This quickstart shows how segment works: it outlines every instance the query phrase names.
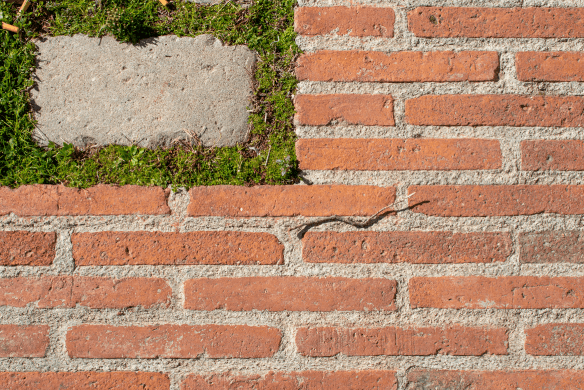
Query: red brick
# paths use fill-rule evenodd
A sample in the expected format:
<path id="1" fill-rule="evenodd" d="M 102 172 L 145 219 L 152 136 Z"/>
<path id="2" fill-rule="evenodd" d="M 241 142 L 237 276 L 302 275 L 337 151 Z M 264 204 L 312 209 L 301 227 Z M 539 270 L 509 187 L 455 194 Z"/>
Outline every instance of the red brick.
<path id="1" fill-rule="evenodd" d="M 0 358 L 23 357 L 45 357 L 47 348 L 49 344 L 49 339 L 48 335 L 49 327 L 45 325 L 19 326 L 20 325 L 0 325 Z"/>
<path id="2" fill-rule="evenodd" d="M 525 330 L 526 339 L 525 344 L 525 349 L 527 353 L 531 355 L 550 356 L 558 355 L 565 356 L 584 355 L 584 324 L 555 323 L 538 326 Z"/>
<path id="3" fill-rule="evenodd" d="M 351 81 L 368 82 L 449 82 L 472 81 L 494 81 L 498 79 L 499 67 L 499 58 L 497 52 L 462 51 L 463 52 L 439 51 L 423 52 L 419 51 L 409 52 L 396 52 L 388 53 L 376 51 L 334 51 L 325 50 L 301 55 L 297 62 L 296 73 L 299 80 L 322 81 L 338 81 L 347 82 Z"/>
<path id="4" fill-rule="evenodd" d="M 166 374 L 147 372 L 82 372 L 6 372 L 0 373 L 0 388 L 3 390 L 53 390 L 57 389 L 62 390 L 168 390 L 170 387 L 170 381 Z"/>
<path id="5" fill-rule="evenodd" d="M 230 373 L 202 375 L 190 375 L 182 384 L 181 390 L 229 390 L 233 389 L 250 390 L 376 390 L 397 390 L 397 383 L 394 371 L 379 371 L 369 370 L 367 371 L 337 371 L 333 372 L 319 371 L 287 372 L 272 372 L 262 375 L 239 375 Z"/>
<path id="6" fill-rule="evenodd" d="M 11 232 L 0 232 L 0 265 L 5 266 L 29 265 L 30 266 L 50 266 L 53 262 L 55 255 L 55 246 L 57 236 L 55 232 L 46 232 L 9 231 Z"/>
<path id="7" fill-rule="evenodd" d="M 509 233 L 457 233 L 436 231 L 432 232 L 407 232 L 403 231 L 385 232 L 327 232 L 309 232 L 305 234 L 303 245 L 303 258 L 305 262 L 318 263 L 341 263 L 345 264 L 360 263 L 397 263 L 432 264 L 461 263 L 485 263 L 506 261 L 512 250 L 512 242 Z"/>
<path id="8" fill-rule="evenodd" d="M 522 81 L 546 81 L 555 82 L 584 81 L 584 54 L 577 52 L 521 52 L 516 54 L 516 69 L 518 79 Z"/>
<path id="9" fill-rule="evenodd" d="M 365 125 L 394 126 L 395 124 L 393 113 L 393 99 L 391 96 L 378 94 L 374 95 L 360 94 L 333 94 L 331 95 L 297 95 L 295 98 L 295 105 L 296 109 L 295 122 L 300 125 L 310 125 L 319 126 L 340 123 Z"/>
<path id="10" fill-rule="evenodd" d="M 208 358 L 256 358 L 271 357 L 279 349 L 281 334 L 278 329 L 265 326 L 257 327 L 241 325 L 203 325 L 199 326 L 183 325 L 133 326 L 119 327 L 107 325 L 82 325 L 73 327 L 67 332 L 66 347 L 70 357 L 81 358 L 139 358 L 143 359 L 166 358 L 198 358 L 204 354 Z"/>
<path id="11" fill-rule="evenodd" d="M 164 279 L 152 278 L 132 278 L 116 279 L 97 277 L 65 276 L 45 276 L 40 278 L 31 278 L 21 277 L 0 279 L 0 306 L 24 307 L 31 303 L 33 307 L 42 308 L 52 308 L 56 307 L 73 308 L 77 305 L 98 309 L 103 308 L 124 308 L 138 306 L 149 308 L 160 305 L 168 307 L 173 291 Z"/>
<path id="12" fill-rule="evenodd" d="M 5 215 L 13 213 L 19 216 L 65 216 L 88 215 L 119 215 L 136 214 L 151 215 L 170 214 L 170 210 L 167 204 L 167 195 L 161 187 L 143 187 L 130 185 L 121 187 L 100 185 L 86 189 L 79 189 L 53 185 L 33 185 L 31 186 L 22 186 L 16 189 L 11 189 L 7 187 L 0 187 L 0 215 Z"/>
<path id="13" fill-rule="evenodd" d="M 190 192 L 191 201 L 188 207 L 189 216 L 259 217 L 298 216 L 331 216 L 335 215 L 368 216 L 391 204 L 395 201 L 395 188 L 391 187 L 334 185 L 292 185 L 290 186 L 257 186 L 253 187 L 231 186 L 204 186 L 192 188 Z"/>
<path id="14" fill-rule="evenodd" d="M 584 141 L 578 140 L 531 140 L 521 142 L 521 164 L 522 170 L 550 170 L 573 171 L 584 171 Z"/>
<path id="15" fill-rule="evenodd" d="M 188 280 L 185 284 L 185 307 L 194 310 L 213 310 L 222 309 L 236 311 L 264 310 L 271 311 L 352 311 L 395 310 L 396 281 L 382 278 L 365 278 L 361 279 L 334 277 L 323 278 L 311 277 L 242 277 L 240 278 L 219 278 L 213 279 L 205 278 Z"/>
<path id="16" fill-rule="evenodd" d="M 458 126 L 510 126 L 514 127 L 531 126 L 556 127 L 579 127 L 584 126 L 584 118 L 581 114 L 584 110 L 584 98 L 577 96 L 532 96 L 510 95 L 428 95 L 406 101 L 406 118 L 408 123 L 415 125 Z"/>
<path id="17" fill-rule="evenodd" d="M 584 388 L 584 371 L 562 370 L 536 370 L 514 371 L 447 371 L 413 370 L 407 374 L 407 390 L 452 390 L 456 389 L 483 390 L 534 390 L 538 389 L 553 390 L 576 390 Z"/>
<path id="18" fill-rule="evenodd" d="M 296 142 L 296 151 L 302 170 L 363 170 L 367 171 L 390 170 L 465 170 L 494 169 L 501 168 L 502 164 L 501 150 L 498 140 L 464 139 L 340 139 L 301 139 Z"/>
<path id="19" fill-rule="evenodd" d="M 335 328 L 331 327 L 313 328 L 299 328 L 296 337 L 296 343 L 299 353 L 304 356 L 321 357 L 329 357 L 341 354 L 348 356 L 378 356 L 382 355 L 393 356 L 398 355 L 415 356 L 446 355 L 469 356 L 480 356 L 486 354 L 507 355 L 507 330 L 502 328 L 472 328 L 456 326 L 445 328 L 398 328 L 394 327 L 380 328 Z"/>
<path id="20" fill-rule="evenodd" d="M 584 278 L 572 277 L 552 277 L 512 276 L 492 278 L 477 276 L 461 277 L 415 277 L 410 279 L 409 283 L 410 303 L 413 308 L 476 309 L 528 309 L 567 308 L 584 308 Z"/>
<path id="21" fill-rule="evenodd" d="M 294 30 L 300 35 L 305 35 L 309 36 L 330 34 L 354 36 L 359 37 L 369 36 L 382 37 L 393 37 L 393 32 L 395 17 L 394 12 L 392 8 L 373 7 L 350 7 L 337 6 L 333 7 L 299 7 L 295 9 L 294 16 Z"/>
<path id="22" fill-rule="evenodd" d="M 479 216 L 504 216 L 531 215 L 545 213 L 551 213 L 567 215 L 584 214 L 584 186 L 570 185 L 513 185 L 455 186 L 442 185 L 444 186 L 409 186 L 409 193 L 414 195 L 409 198 L 409 204 L 415 212 L 438 216 L 462 217 Z"/>
<path id="23" fill-rule="evenodd" d="M 576 231 L 541 231 L 543 232 L 524 233 L 520 233 L 519 237 L 520 251 L 520 263 L 584 263 L 584 232 Z"/>
<path id="24" fill-rule="evenodd" d="M 483 38 L 579 38 L 584 37 L 584 8 L 545 8 L 541 7 L 525 8 L 500 8 L 482 7 L 478 8 L 456 7 L 420 7 L 408 12 L 408 28 L 418 37 L 460 37 Z"/>
<path id="25" fill-rule="evenodd" d="M 73 255 L 77 266 L 114 265 L 186 265 L 201 264 L 224 265 L 251 265 L 256 264 L 269 265 L 282 264 L 284 247 L 275 236 L 265 233 L 255 233 L 228 231 L 175 233 L 171 232 L 116 232 L 80 233 L 72 235 Z"/>

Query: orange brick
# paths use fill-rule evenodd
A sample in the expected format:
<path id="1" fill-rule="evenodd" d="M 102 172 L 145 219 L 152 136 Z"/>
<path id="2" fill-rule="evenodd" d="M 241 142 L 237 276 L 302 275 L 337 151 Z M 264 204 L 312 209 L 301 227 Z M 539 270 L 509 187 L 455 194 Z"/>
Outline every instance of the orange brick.
<path id="1" fill-rule="evenodd" d="M 544 232 L 520 233 L 519 237 L 520 253 L 520 263 L 584 263 L 584 232 L 576 231 L 542 231 Z"/>
<path id="2" fill-rule="evenodd" d="M 414 125 L 457 126 L 510 126 L 514 127 L 531 126 L 554 127 L 579 127 L 584 126 L 584 117 L 580 113 L 584 111 L 584 98 L 577 96 L 532 96 L 510 95 L 428 95 L 406 101 L 406 116 L 407 122 Z"/>
<path id="3" fill-rule="evenodd" d="M 512 251 L 511 236 L 507 233 L 457 233 L 436 231 L 432 232 L 407 232 L 403 231 L 385 232 L 309 232 L 305 234 L 303 244 L 303 261 L 314 263 L 341 263 L 345 264 L 360 263 L 395 263 L 434 264 L 457 263 L 485 263 L 505 261 Z"/>
<path id="4" fill-rule="evenodd" d="M 212 310 L 223 309 L 235 311 L 265 310 L 270 311 L 350 311 L 395 310 L 396 281 L 382 278 L 365 278 L 361 279 L 334 277 L 323 278 L 311 277 L 242 277 L 240 278 L 217 278 L 213 279 L 205 278 L 188 280 L 185 284 L 185 307 L 194 310 Z"/>
<path id="5" fill-rule="evenodd" d="M 497 52 L 461 51 L 463 52 L 442 51 L 423 52 L 419 51 L 386 53 L 377 51 L 334 51 L 325 50 L 301 55 L 296 64 L 296 74 L 299 80 L 322 81 L 338 81 L 347 82 L 351 81 L 368 82 L 450 82 L 473 81 L 494 81 L 498 79 L 499 69 L 499 58 Z"/>
<path id="6" fill-rule="evenodd" d="M 96 309 L 107 308 L 122 308 L 140 306 L 147 308 L 159 305 L 168 306 L 172 295 L 172 290 L 164 279 L 152 278 L 134 278 L 114 279 L 98 277 L 66 276 L 46 276 L 39 278 L 20 277 L 0 279 L 0 305 L 19 307 L 24 307 L 30 304 L 38 308 L 52 308 L 56 307 L 73 308 L 78 305 Z"/>
<path id="7" fill-rule="evenodd" d="M 343 215 L 368 216 L 391 204 L 395 201 L 395 188 L 391 187 L 328 185 L 293 185 L 291 186 L 258 186 L 252 187 L 230 186 L 204 186 L 192 188 L 190 192 L 191 201 L 188 207 L 189 216 L 259 217 L 296 216 L 322 216 Z"/>
<path id="8" fill-rule="evenodd" d="M 573 277 L 548 277 L 514 276 L 491 278 L 479 276 L 470 276 L 466 277 L 415 277 L 410 279 L 409 283 L 410 303 L 413 308 L 476 309 L 533 309 L 562 308 L 584 308 L 584 278 Z"/>
<path id="9" fill-rule="evenodd" d="M 113 265 L 186 265 L 201 264 L 224 265 L 247 265 L 258 264 L 267 265 L 282 264 L 284 247 L 275 236 L 265 233 L 253 233 L 229 231 L 213 231 L 211 232 L 193 232 L 185 233 L 163 232 L 119 232 L 77 233 L 72 235 L 73 255 L 77 266 Z"/>
<path id="10" fill-rule="evenodd" d="M 55 255 L 55 246 L 57 236 L 55 232 L 50 232 L 46 233 L 42 232 L 11 231 L 9 232 L 0 232 L 0 265 L 5 266 L 29 265 L 30 266 L 50 266 L 53 262 Z"/>
<path id="11" fill-rule="evenodd" d="M 49 339 L 48 335 L 49 327 L 44 325 L 21 326 L 17 325 L 0 325 L 0 358 L 23 357 L 45 357 L 47 348 L 49 344 Z"/>
<path id="12" fill-rule="evenodd" d="M 153 215 L 170 214 L 170 210 L 167 204 L 167 195 L 161 187 L 143 187 L 130 185 L 120 187 L 100 185 L 86 189 L 80 189 L 50 185 L 33 185 L 31 186 L 22 186 L 16 189 L 11 189 L 7 187 L 0 187 L 0 215 L 5 215 L 13 213 L 19 216 L 65 216 L 88 215 L 123 215 L 134 214 Z"/>
<path id="13" fill-rule="evenodd" d="M 456 326 L 445 328 L 397 328 L 393 327 L 381 328 L 335 328 L 331 327 L 313 328 L 299 328 L 296 337 L 296 343 L 299 353 L 304 356 L 321 357 L 328 357 L 340 354 L 348 356 L 378 356 L 382 355 L 393 356 L 397 355 L 414 356 L 446 355 L 469 356 L 480 356 L 486 354 L 507 355 L 507 330 L 502 328 L 472 328 Z"/>
<path id="14" fill-rule="evenodd" d="M 528 390 L 542 389 L 551 390 L 576 390 L 584 388 L 584 372 L 569 370 L 536 370 L 514 371 L 434 371 L 417 369 L 408 373 L 407 378 L 408 383 L 407 390 L 448 390 L 461 389 L 484 390 L 515 390 L 519 389 Z"/>
<path id="15" fill-rule="evenodd" d="M 493 140 L 469 139 L 301 139 L 296 142 L 296 151 L 301 170 L 363 170 L 367 171 L 390 170 L 465 170 L 494 169 L 501 168 L 502 164 L 499 141 Z"/>
<path id="16" fill-rule="evenodd" d="M 66 345 L 70 358 L 139 358 L 143 359 L 166 358 L 200 358 L 204 353 L 207 358 L 256 358 L 271 357 L 279 348 L 281 335 L 278 329 L 265 326 L 223 325 L 205 325 L 197 326 L 185 325 L 131 326 L 119 327 L 107 325 L 83 325 L 72 327 L 67 334 Z"/>
<path id="17" fill-rule="evenodd" d="M 584 214 L 584 186 L 572 185 L 516 185 L 452 186 L 444 185 L 442 186 L 410 186 L 408 190 L 410 194 L 415 194 L 409 198 L 409 204 L 415 212 L 438 216 L 458 217 L 483 216 L 502 216 L 531 215 L 543 213 L 551 213 L 567 215 Z"/>
<path id="18" fill-rule="evenodd" d="M 393 99 L 390 95 L 342 94 L 334 94 L 332 95 L 297 95 L 295 99 L 295 105 L 296 109 L 295 122 L 300 125 L 310 125 L 319 126 L 340 123 L 364 125 L 394 126 L 395 124 L 393 113 Z"/>
<path id="19" fill-rule="evenodd" d="M 215 390 L 248 389 L 274 390 L 278 389 L 287 390 L 364 390 L 397 390 L 397 383 L 394 371 L 381 371 L 369 370 L 367 371 L 337 371 L 333 372 L 319 371 L 287 372 L 270 372 L 264 375 L 240 375 L 228 373 L 222 374 L 197 375 L 193 374 L 188 376 L 182 384 L 181 390 Z"/>
<path id="20" fill-rule="evenodd" d="M 0 373 L 0 380 L 2 390 L 53 390 L 57 389 L 62 390 L 168 390 L 170 387 L 170 381 L 166 374 L 147 372 L 81 372 L 6 372 Z"/>
<path id="21" fill-rule="evenodd" d="M 584 55 L 579 52 L 521 52 L 516 54 L 516 67 L 518 79 L 522 81 L 546 81 L 555 82 L 584 81 Z"/>
<path id="22" fill-rule="evenodd" d="M 552 323 L 534 327 L 525 330 L 526 339 L 525 344 L 525 349 L 527 353 L 531 355 L 548 356 L 556 356 L 554 355 L 569 356 L 584 355 L 584 324 L 564 323 Z"/>
<path id="23" fill-rule="evenodd" d="M 300 35 L 305 35 L 309 36 L 330 34 L 354 36 L 359 37 L 369 36 L 382 37 L 393 37 L 393 32 L 395 17 L 394 12 L 392 8 L 373 7 L 350 7 L 337 6 L 333 7 L 299 7 L 295 8 L 294 17 L 294 30 Z"/>
<path id="24" fill-rule="evenodd" d="M 584 170 L 584 141 L 578 140 L 530 140 L 521 142 L 521 164 L 522 170 L 550 170 L 573 171 L 580 171 Z"/>
<path id="25" fill-rule="evenodd" d="M 478 8 L 462 7 L 420 7 L 408 12 L 408 28 L 418 37 L 460 37 L 483 38 L 579 38 L 584 37 L 584 8 L 545 8 L 541 7 L 517 8 L 500 8 L 482 7 Z"/>

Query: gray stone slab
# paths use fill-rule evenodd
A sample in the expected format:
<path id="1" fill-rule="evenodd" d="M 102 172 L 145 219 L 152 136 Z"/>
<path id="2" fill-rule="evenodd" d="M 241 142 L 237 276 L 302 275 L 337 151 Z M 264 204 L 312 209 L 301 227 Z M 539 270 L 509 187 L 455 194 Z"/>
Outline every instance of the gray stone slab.
<path id="1" fill-rule="evenodd" d="M 31 92 L 32 104 L 38 126 L 35 136 L 39 143 L 46 145 L 49 140 L 59 144 L 66 142 L 79 146 L 117 144 L 126 145 L 134 143 L 149 147 L 166 146 L 178 139 L 187 139 L 190 134 L 196 134 L 205 146 L 229 146 L 245 141 L 248 129 L 248 110 L 252 87 L 251 75 L 256 56 L 245 46 L 225 46 L 210 34 L 193 38 L 185 37 L 165 36 L 143 40 L 136 45 L 120 43 L 111 37 L 92 38 L 82 35 L 53 37 L 35 41 L 38 48 L 37 67 L 35 73 L 36 83 Z"/>

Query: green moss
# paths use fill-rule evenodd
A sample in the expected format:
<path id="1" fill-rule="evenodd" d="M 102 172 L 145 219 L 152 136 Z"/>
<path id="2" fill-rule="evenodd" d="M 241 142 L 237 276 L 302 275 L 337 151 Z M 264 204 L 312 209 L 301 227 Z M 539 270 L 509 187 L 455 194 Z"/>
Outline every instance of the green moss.
<path id="1" fill-rule="evenodd" d="M 294 110 L 291 98 L 298 83 L 293 73 L 294 59 L 300 51 L 294 42 L 293 19 L 294 0 L 256 0 L 247 9 L 232 0 L 211 7 L 180 1 L 167 8 L 155 0 L 52 0 L 34 3 L 29 13 L 15 20 L 17 6 L 0 1 L 2 21 L 20 26 L 21 36 L 0 30 L 0 185 L 15 187 L 25 184 L 42 183 L 64 183 L 71 186 L 86 187 L 100 183 L 172 186 L 281 184 L 295 182 L 297 173 L 297 162 L 294 149 L 295 137 L 292 121 Z M 78 33 L 94 36 L 113 35 L 120 41 L 135 42 L 143 38 L 169 34 L 184 36 L 211 34 L 230 45 L 244 44 L 258 53 L 260 59 L 255 73 L 256 89 L 250 117 L 251 133 L 248 143 L 235 147 L 207 148 L 197 145 L 180 144 L 167 149 L 150 150 L 131 146 L 111 146 L 99 149 L 78 150 L 71 145 L 39 147 L 32 140 L 34 123 L 28 99 L 28 90 L 33 85 L 32 76 L 35 48 L 29 40 L 40 35 L 70 35 Z"/>

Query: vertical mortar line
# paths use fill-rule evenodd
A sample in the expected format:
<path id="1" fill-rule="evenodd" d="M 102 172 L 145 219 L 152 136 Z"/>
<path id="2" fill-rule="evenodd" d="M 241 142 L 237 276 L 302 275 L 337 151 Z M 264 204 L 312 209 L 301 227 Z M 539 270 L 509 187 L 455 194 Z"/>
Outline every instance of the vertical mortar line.
<path id="1" fill-rule="evenodd" d="M 71 237 L 72 237 L 73 229 L 66 229 L 64 230 L 57 231 L 57 239 L 55 247 L 55 257 L 52 265 L 57 272 L 57 274 L 72 274 L 75 270 L 75 262 L 73 256 L 73 249 Z"/>
<path id="2" fill-rule="evenodd" d="M 408 7 L 403 6 L 399 6 L 394 4 L 387 6 L 393 8 L 395 16 L 394 31 L 394 37 L 387 39 L 392 43 L 398 44 L 404 40 L 407 36 L 408 29 L 407 28 L 407 13 Z"/>

